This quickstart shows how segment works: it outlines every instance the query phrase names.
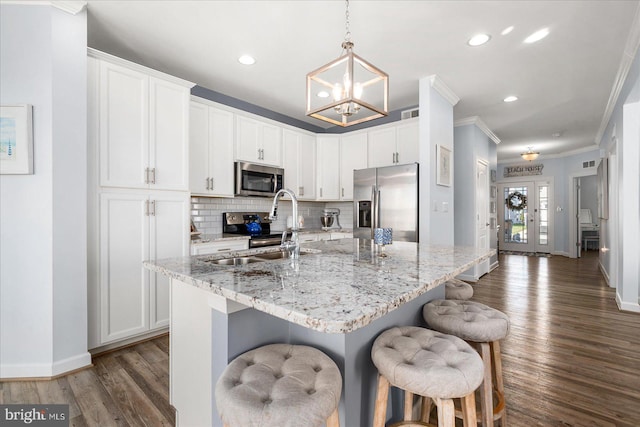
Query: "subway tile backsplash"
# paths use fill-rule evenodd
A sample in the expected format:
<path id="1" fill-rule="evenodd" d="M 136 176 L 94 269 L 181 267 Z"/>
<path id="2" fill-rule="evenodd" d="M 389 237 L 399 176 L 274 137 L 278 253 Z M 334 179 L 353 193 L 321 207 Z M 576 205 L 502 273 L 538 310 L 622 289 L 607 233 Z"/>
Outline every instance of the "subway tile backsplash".
<path id="1" fill-rule="evenodd" d="M 226 198 L 198 197 L 191 197 L 191 218 L 198 230 L 204 234 L 222 234 L 222 212 L 242 212 L 246 211 L 269 212 L 271 208 L 272 198 L 250 197 Z M 300 201 L 298 205 L 299 215 L 303 215 L 305 222 L 305 228 L 317 229 L 321 228 L 320 218 L 325 207 L 337 208 L 341 210 L 340 221 L 343 228 L 351 229 L 353 218 L 353 202 L 335 202 L 329 203 Z M 292 214 L 292 202 L 286 198 L 280 200 L 278 210 L 278 218 L 272 224 L 272 230 L 279 230 L 286 228 L 286 218 Z"/>

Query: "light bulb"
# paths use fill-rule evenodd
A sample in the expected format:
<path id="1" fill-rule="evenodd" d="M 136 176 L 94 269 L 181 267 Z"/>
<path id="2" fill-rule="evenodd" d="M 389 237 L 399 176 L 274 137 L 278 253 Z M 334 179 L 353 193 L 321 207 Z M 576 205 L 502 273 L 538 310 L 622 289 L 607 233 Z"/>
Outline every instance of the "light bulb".
<path id="1" fill-rule="evenodd" d="M 335 83 L 333 87 L 332 93 L 333 95 L 334 101 L 338 101 L 342 99 L 343 97 L 343 92 L 342 87 L 340 83 Z"/>
<path id="2" fill-rule="evenodd" d="M 361 99 L 363 92 L 363 87 L 361 83 L 357 82 L 354 86 L 354 97 L 357 99 Z"/>

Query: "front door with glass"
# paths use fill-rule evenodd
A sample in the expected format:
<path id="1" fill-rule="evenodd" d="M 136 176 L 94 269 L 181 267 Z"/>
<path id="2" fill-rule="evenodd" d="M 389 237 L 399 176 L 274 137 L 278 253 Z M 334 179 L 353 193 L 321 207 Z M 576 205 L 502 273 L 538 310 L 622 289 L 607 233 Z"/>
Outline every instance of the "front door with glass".
<path id="1" fill-rule="evenodd" d="M 548 210 L 552 204 L 552 187 L 548 181 L 532 181 L 530 182 L 522 182 L 504 183 L 499 186 L 500 195 L 503 201 L 503 207 L 499 211 L 499 218 L 501 229 L 499 234 L 500 244 L 500 249 L 509 251 L 551 253 L 552 229 L 552 216 Z"/>

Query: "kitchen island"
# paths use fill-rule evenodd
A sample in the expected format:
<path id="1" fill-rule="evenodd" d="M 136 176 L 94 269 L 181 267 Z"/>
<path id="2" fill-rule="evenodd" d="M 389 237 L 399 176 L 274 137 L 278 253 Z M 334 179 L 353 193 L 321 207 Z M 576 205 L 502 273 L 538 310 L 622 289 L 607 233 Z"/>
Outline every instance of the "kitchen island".
<path id="1" fill-rule="evenodd" d="M 304 246 L 299 260 L 280 259 L 264 260 L 278 248 L 256 249 L 218 255 L 187 257 L 145 263 L 145 267 L 171 277 L 171 312 L 170 385 L 171 401 L 177 412 L 177 425 L 182 426 L 221 425 L 213 398 L 215 383 L 229 361 L 245 351 L 269 343 L 280 342 L 311 345 L 325 352 L 339 365 L 343 376 L 343 391 L 340 407 L 341 426 L 352 427 L 371 425 L 376 385 L 376 371 L 370 359 L 371 344 L 380 332 L 394 325 L 422 325 L 421 306 L 430 300 L 444 297 L 444 282 L 490 257 L 496 250 L 462 247 L 433 246 L 406 242 L 395 242 L 380 253 L 368 238 L 316 242 Z M 247 263 L 242 265 L 224 265 L 231 257 Z M 390 414 L 396 420 L 401 414 Z"/>

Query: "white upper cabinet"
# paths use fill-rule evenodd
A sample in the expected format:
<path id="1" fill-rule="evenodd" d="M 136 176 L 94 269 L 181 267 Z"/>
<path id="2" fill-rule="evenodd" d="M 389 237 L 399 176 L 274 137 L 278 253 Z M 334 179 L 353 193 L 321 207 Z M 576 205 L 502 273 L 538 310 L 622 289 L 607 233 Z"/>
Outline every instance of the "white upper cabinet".
<path id="1" fill-rule="evenodd" d="M 234 116 L 231 112 L 213 107 L 203 103 L 192 101 L 190 111 L 190 131 L 189 142 L 190 162 L 189 166 L 190 174 L 190 191 L 195 194 L 232 197 L 234 192 L 233 183 L 233 154 Z"/>
<path id="2" fill-rule="evenodd" d="M 418 122 L 417 120 L 409 120 L 408 123 L 396 124 L 378 129 L 372 128 L 368 133 L 368 167 L 374 167 L 389 166 L 399 164 L 405 164 L 419 161 L 419 145 Z"/>
<path id="3" fill-rule="evenodd" d="M 99 126 L 100 185 L 104 187 L 139 188 L 178 190 L 188 190 L 188 152 L 189 88 L 183 85 L 151 76 L 139 70 L 99 60 L 98 92 Z"/>
<path id="4" fill-rule="evenodd" d="M 282 129 L 275 125 L 239 115 L 236 118 L 236 159 L 242 161 L 278 166 L 282 166 Z"/>
<path id="5" fill-rule="evenodd" d="M 367 132 L 360 132 L 362 133 L 345 134 L 341 137 L 340 146 L 340 200 L 353 200 L 353 171 L 359 169 L 363 169 L 367 168 Z"/>
<path id="6" fill-rule="evenodd" d="M 317 196 L 317 200 L 340 200 L 340 137 L 337 135 L 327 135 L 325 136 L 317 135 L 317 165 L 318 169 Z"/>
<path id="7" fill-rule="evenodd" d="M 285 188 L 288 188 L 295 192 L 299 200 L 316 200 L 316 141 L 315 137 L 304 133 L 287 129 L 283 129 L 283 151 L 285 174 Z"/>

